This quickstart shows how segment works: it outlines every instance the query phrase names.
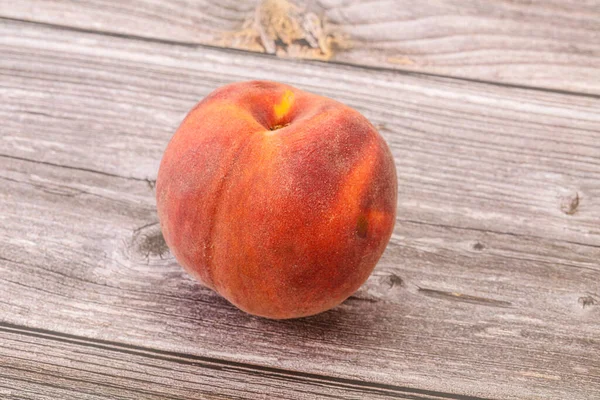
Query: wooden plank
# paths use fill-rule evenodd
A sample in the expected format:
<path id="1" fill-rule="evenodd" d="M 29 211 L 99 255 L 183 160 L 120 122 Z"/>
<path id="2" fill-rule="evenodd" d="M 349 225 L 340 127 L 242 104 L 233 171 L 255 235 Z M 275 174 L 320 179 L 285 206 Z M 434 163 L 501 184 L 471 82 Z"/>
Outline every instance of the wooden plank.
<path id="1" fill-rule="evenodd" d="M 338 32 L 347 37 L 333 54 L 332 60 L 339 62 L 452 76 L 480 80 L 581 92 L 600 94 L 600 2 L 551 0 L 518 1 L 506 0 L 491 2 L 483 0 L 466 3 L 456 0 L 417 3 L 407 0 L 322 0 L 296 2 L 300 7 L 325 20 L 323 39 L 334 36 L 326 32 Z M 258 31 L 250 34 L 242 28 L 244 21 L 254 19 L 260 0 L 236 1 L 185 0 L 176 2 L 165 0 L 140 0 L 132 2 L 86 0 L 75 3 L 69 0 L 34 0 L 22 1 L 0 0 L 0 16 L 85 29 L 180 42 L 228 46 L 257 51 L 266 51 Z M 311 47 L 306 44 L 287 51 L 280 46 L 278 53 L 310 58 Z M 298 25 L 306 27 L 305 14 L 300 13 Z M 262 21 L 279 21 L 270 13 Z M 284 3 L 288 0 L 265 0 L 271 4 Z M 273 24 L 265 22 L 262 29 L 267 32 Z M 232 37 L 229 32 L 246 32 Z"/>
<path id="2" fill-rule="evenodd" d="M 286 399 L 382 399 L 397 398 L 411 400 L 441 399 L 435 393 L 417 392 L 399 392 L 384 386 L 366 385 L 362 382 L 349 381 L 240 364 L 132 346 L 10 326 L 0 326 L 0 396 L 4 399 L 137 399 L 265 399 L 267 394 L 269 398 Z"/>
<path id="3" fill-rule="evenodd" d="M 599 306 L 600 199 L 600 119 L 597 99 L 394 73 L 368 71 L 336 65 L 296 63 L 263 56 L 94 35 L 7 22 L 0 27 L 1 118 L 0 193 L 0 319 L 5 323 L 161 350 L 386 385 L 393 390 L 428 390 L 447 398 L 483 397 L 504 398 L 586 399 L 600 388 Z M 372 277 L 356 295 L 332 311 L 305 320 L 269 321 L 245 315 L 186 275 L 164 248 L 156 223 L 152 185 L 161 152 L 181 118 L 193 103 L 219 84 L 253 77 L 285 81 L 348 102 L 377 123 L 390 143 L 398 166 L 400 189 L 399 218 L 392 242 Z"/>
<path id="4" fill-rule="evenodd" d="M 152 194 L 146 183 L 56 167 L 49 167 L 13 160 L 2 165 L 2 171 L 23 171 L 6 180 L 2 206 L 9 218 L 4 220 L 0 266 L 0 314 L 5 321 L 91 337 L 241 362 L 356 380 L 400 394 L 447 391 L 467 395 L 500 398 L 534 398 L 539 393 L 545 398 L 587 398 L 589 392 L 600 388 L 597 293 L 588 292 L 597 283 L 598 271 L 588 249 L 551 243 L 521 243 L 520 237 L 507 242 L 501 235 L 460 235 L 446 228 L 433 229 L 419 224 L 405 226 L 397 235 L 411 235 L 402 245 L 394 242 L 367 285 L 344 305 L 328 313 L 303 320 L 275 322 L 247 316 L 189 278 L 159 244 L 156 224 L 138 228 L 129 220 L 138 208 L 143 215 L 141 193 L 148 192 L 148 203 Z M 470 398 L 441 393 L 439 397 L 459 399 Z M 21 388 L 21 383 L 7 378 L 9 386 Z M 43 377 L 28 376 L 28 381 L 44 382 Z M 489 247 L 491 255 L 475 256 Z M 118 192 L 124 192 L 121 199 L 112 199 Z M 582 266 L 569 264 L 575 258 Z M 471 296 L 456 295 L 458 290 Z M 0 360 L 8 356 L 0 351 Z"/>
<path id="5" fill-rule="evenodd" d="M 165 45 L 57 30 L 39 29 L 34 25 L 6 24 L 1 40 L 4 72 L 2 95 L 7 101 L 0 107 L 4 121 L 3 154 L 96 171 L 133 178 L 153 180 L 167 140 L 193 104 L 219 85 L 238 80 L 269 79 L 286 82 L 340 100 L 358 109 L 381 128 L 397 159 L 400 178 L 400 218 L 474 229 L 480 229 L 572 241 L 590 245 L 599 245 L 600 197 L 598 193 L 600 99 L 460 82 L 449 79 L 370 71 L 335 65 L 308 64 L 201 48 Z"/>

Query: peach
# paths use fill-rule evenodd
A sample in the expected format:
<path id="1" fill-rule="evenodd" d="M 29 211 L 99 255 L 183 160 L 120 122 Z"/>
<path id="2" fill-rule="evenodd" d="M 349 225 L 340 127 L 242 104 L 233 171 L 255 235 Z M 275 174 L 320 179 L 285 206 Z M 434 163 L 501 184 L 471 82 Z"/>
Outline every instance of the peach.
<path id="1" fill-rule="evenodd" d="M 393 157 L 386 143 L 369 121 L 357 111 L 336 101 L 275 82 L 253 81 L 227 85 L 214 91 L 191 110 L 170 141 L 162 159 L 156 185 L 157 209 L 165 241 L 180 264 L 203 284 L 216 291 L 237 307 L 251 314 L 274 319 L 296 318 L 316 314 L 340 304 L 366 281 L 386 247 L 394 227 L 397 201 L 397 179 Z"/>

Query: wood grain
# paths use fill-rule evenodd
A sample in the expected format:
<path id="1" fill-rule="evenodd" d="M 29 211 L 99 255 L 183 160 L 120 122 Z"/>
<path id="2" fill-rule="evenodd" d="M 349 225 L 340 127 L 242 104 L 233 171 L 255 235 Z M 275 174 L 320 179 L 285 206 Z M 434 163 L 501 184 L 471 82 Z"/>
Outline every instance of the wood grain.
<path id="1" fill-rule="evenodd" d="M 453 76 L 464 78 L 595 94 L 600 95 L 600 3 L 594 0 L 586 1 L 541 0 L 527 1 L 504 0 L 491 2 L 482 0 L 465 3 L 458 0 L 443 0 L 432 2 L 417 2 L 409 0 L 322 0 L 295 2 L 324 17 L 333 31 L 339 31 L 350 37 L 349 48 L 337 50 L 332 59 L 338 62 Z M 179 42 L 220 45 L 223 33 L 240 30 L 245 20 L 254 15 L 257 0 L 233 1 L 183 0 L 175 2 L 164 0 L 141 0 L 124 2 L 113 0 L 86 0 L 75 3 L 69 0 L 36 0 L 20 1 L 0 0 L 0 16 L 72 27 Z"/>
<path id="2" fill-rule="evenodd" d="M 210 48 L 167 44 L 6 22 L 0 26 L 0 119 L 0 182 L 0 320 L 25 332 L 39 329 L 89 340 L 102 340 L 187 355 L 365 382 L 406 397 L 413 392 L 436 398 L 583 399 L 600 390 L 600 307 L 600 230 L 600 124 L 599 99 L 390 72 L 378 72 L 332 64 L 303 63 Z M 391 146 L 399 171 L 400 197 L 397 226 L 390 246 L 367 284 L 340 307 L 315 317 L 291 321 L 269 321 L 245 315 L 185 274 L 161 243 L 154 206 L 153 181 L 163 148 L 187 110 L 217 85 L 250 78 L 281 80 L 335 98 L 359 109 L 378 125 Z M 26 365 L 30 383 L 41 379 L 30 363 Z"/>
<path id="3" fill-rule="evenodd" d="M 0 351 L 3 361 L 0 365 L 0 396 L 4 399 L 65 399 L 69 398 L 90 399 L 261 399 L 267 398 L 288 399 L 387 399 L 391 398 L 423 400 L 441 399 L 434 392 L 414 391 L 401 392 L 382 385 L 369 385 L 359 381 L 353 381 L 273 369 L 155 350 L 137 346 L 128 346 L 121 344 L 10 326 L 0 326 Z"/>

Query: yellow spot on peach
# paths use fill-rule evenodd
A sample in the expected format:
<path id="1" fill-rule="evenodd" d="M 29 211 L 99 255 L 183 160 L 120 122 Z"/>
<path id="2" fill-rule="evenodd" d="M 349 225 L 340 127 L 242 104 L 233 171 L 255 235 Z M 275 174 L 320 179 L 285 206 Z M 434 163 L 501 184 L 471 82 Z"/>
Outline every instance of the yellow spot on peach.
<path id="1" fill-rule="evenodd" d="M 383 224 L 385 224 L 388 214 L 382 211 L 374 209 L 372 209 L 365 212 L 359 214 L 356 226 L 357 235 L 362 238 L 366 238 L 369 234 L 369 232 L 375 232 L 381 229 Z"/>
<path id="2" fill-rule="evenodd" d="M 286 89 L 280 102 L 280 103 L 275 105 L 274 108 L 275 114 L 277 119 L 279 120 L 285 116 L 288 113 L 292 106 L 294 98 L 294 94 L 290 89 Z"/>
<path id="3" fill-rule="evenodd" d="M 339 204 L 344 207 L 353 214 L 358 214 L 359 210 L 359 205 L 358 203 L 364 190 L 368 187 L 367 183 L 371 179 L 375 165 L 374 160 L 376 156 L 376 148 L 374 143 L 365 150 L 364 158 L 356 165 L 352 169 L 340 188 L 340 196 L 338 200 Z"/>
<path id="4" fill-rule="evenodd" d="M 388 216 L 388 213 L 382 211 L 376 210 L 370 210 L 368 213 L 368 219 L 372 224 L 377 225 L 378 225 L 385 221 L 385 220 Z"/>

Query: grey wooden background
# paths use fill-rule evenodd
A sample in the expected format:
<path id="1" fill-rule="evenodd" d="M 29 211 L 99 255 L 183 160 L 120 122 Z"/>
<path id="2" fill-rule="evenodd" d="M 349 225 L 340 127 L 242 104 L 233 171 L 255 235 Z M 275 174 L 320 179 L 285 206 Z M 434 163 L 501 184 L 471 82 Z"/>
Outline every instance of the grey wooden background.
<path id="1" fill-rule="evenodd" d="M 600 1 L 393 1 L 323 0 L 304 5 L 344 38 L 345 45 L 317 61 L 303 53 L 269 53 L 268 47 L 223 41 L 242 32 L 256 15 L 254 1 L 81 0 L 0 0 L 0 315 L 0 399 L 173 399 L 260 398 L 293 399 L 332 398 L 379 399 L 600 399 Z M 364 113 L 380 130 L 393 149 L 399 176 L 398 222 L 389 247 L 368 282 L 344 304 L 323 314 L 301 320 L 271 321 L 245 315 L 185 274 L 168 252 L 158 229 L 153 190 L 158 164 L 167 142 L 186 112 L 215 87 L 248 78 L 278 80 L 340 100 Z"/>

